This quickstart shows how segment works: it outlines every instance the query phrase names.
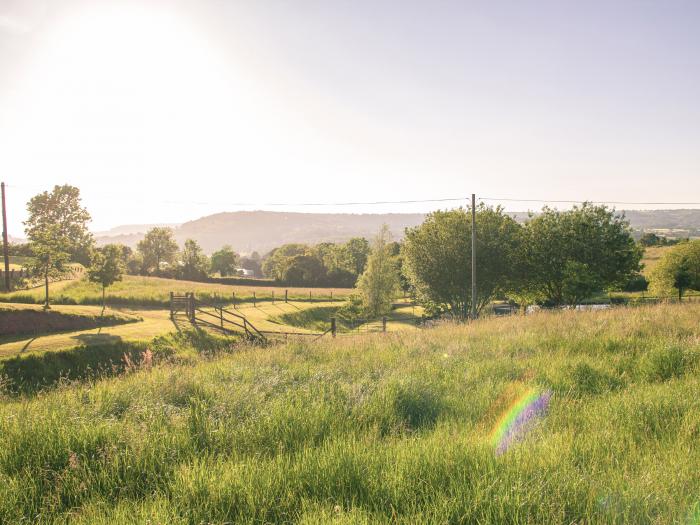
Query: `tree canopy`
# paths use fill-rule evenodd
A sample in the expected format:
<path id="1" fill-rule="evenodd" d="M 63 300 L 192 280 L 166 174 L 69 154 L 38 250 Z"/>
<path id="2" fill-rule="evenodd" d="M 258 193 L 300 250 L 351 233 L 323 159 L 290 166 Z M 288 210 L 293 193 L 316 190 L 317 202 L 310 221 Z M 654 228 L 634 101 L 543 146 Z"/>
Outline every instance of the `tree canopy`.
<path id="1" fill-rule="evenodd" d="M 120 281 L 125 270 L 125 264 L 124 257 L 125 251 L 121 245 L 109 244 L 99 249 L 94 251 L 92 255 L 90 267 L 88 269 L 88 277 L 90 281 L 102 285 L 102 294 L 103 308 L 105 305 L 105 290 L 115 282 Z"/>
<path id="2" fill-rule="evenodd" d="M 27 206 L 29 216 L 25 223 L 25 231 L 34 257 L 33 270 L 44 278 L 45 286 L 45 308 L 49 308 L 49 278 L 65 271 L 72 252 L 79 252 L 92 244 L 93 239 L 87 228 L 87 224 L 90 220 L 90 215 L 82 205 L 78 188 L 69 185 L 57 186 L 50 192 L 43 192 L 33 197 Z"/>
<path id="3" fill-rule="evenodd" d="M 209 261 L 199 244 L 194 239 L 187 239 L 180 255 L 180 266 L 178 269 L 178 277 L 188 280 L 200 280 L 206 277 L 209 266 Z"/>
<path id="4" fill-rule="evenodd" d="M 652 293 L 663 296 L 676 292 L 680 299 L 688 289 L 700 291 L 700 240 L 696 240 L 678 244 L 665 253 L 650 273 L 650 286 Z"/>
<path id="5" fill-rule="evenodd" d="M 234 275 L 239 261 L 239 257 L 230 245 L 226 245 L 212 254 L 210 260 L 210 269 L 212 273 L 218 273 L 223 277 Z"/>
<path id="6" fill-rule="evenodd" d="M 429 214 L 420 226 L 407 230 L 402 249 L 404 274 L 422 302 L 432 309 L 445 310 L 457 316 L 464 316 L 471 308 L 471 211 L 461 208 L 456 210 L 439 211 Z M 481 310 L 499 292 L 506 290 L 512 284 L 520 241 L 521 226 L 499 208 L 488 207 L 482 204 L 476 210 L 477 241 L 476 246 L 477 280 L 477 311 Z"/>
<path id="7" fill-rule="evenodd" d="M 388 313 L 392 307 L 393 300 L 399 289 L 399 276 L 396 258 L 392 253 L 391 236 L 388 226 L 384 225 L 373 241 L 371 251 L 366 264 L 366 269 L 359 278 L 357 286 L 362 298 L 362 305 L 367 315 L 374 317 Z"/>
<path id="8" fill-rule="evenodd" d="M 155 227 L 147 232 L 143 240 L 138 243 L 137 249 L 142 259 L 142 272 L 159 274 L 166 266 L 171 267 L 174 265 L 178 251 L 178 246 L 174 239 L 172 229 L 165 227 Z"/>
<path id="9" fill-rule="evenodd" d="M 623 216 L 606 207 L 586 203 L 564 212 L 546 207 L 525 225 L 520 264 L 521 277 L 518 286 L 521 290 L 529 290 L 534 296 L 553 304 L 577 304 L 597 291 L 623 285 L 640 270 L 641 248 L 635 243 L 628 223 Z"/>

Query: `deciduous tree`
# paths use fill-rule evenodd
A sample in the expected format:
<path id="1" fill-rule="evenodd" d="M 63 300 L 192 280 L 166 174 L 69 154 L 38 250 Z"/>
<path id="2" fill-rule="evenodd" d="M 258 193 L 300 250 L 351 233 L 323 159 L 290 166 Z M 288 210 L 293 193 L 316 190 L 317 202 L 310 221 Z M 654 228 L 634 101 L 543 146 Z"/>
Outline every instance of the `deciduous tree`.
<path id="1" fill-rule="evenodd" d="M 357 286 L 362 298 L 363 307 L 367 314 L 374 317 L 388 313 L 391 309 L 393 300 L 399 289 L 399 275 L 395 257 L 392 252 L 391 237 L 388 226 L 384 225 L 373 242 L 370 254 L 367 260 L 366 268 L 360 277 Z"/>
<path id="2" fill-rule="evenodd" d="M 212 273 L 218 273 L 223 277 L 234 275 L 239 262 L 239 258 L 230 245 L 226 245 L 212 254 L 210 260 L 210 269 Z"/>
<path id="3" fill-rule="evenodd" d="M 471 307 L 471 211 L 462 208 L 454 210 L 432 212 L 420 226 L 407 230 L 402 249 L 404 273 L 420 301 L 431 309 L 448 311 L 456 316 L 465 316 Z M 481 310 L 498 293 L 509 289 L 512 284 L 517 267 L 517 253 L 519 249 L 521 227 L 500 208 L 492 208 L 481 204 L 476 211 L 477 242 L 476 247 L 477 277 L 477 311 Z"/>
<path id="4" fill-rule="evenodd" d="M 178 251 L 178 246 L 173 237 L 173 232 L 171 228 L 163 227 L 154 227 L 146 233 L 145 238 L 137 244 L 137 251 L 141 254 L 142 260 L 142 270 L 146 273 L 161 273 L 163 265 L 167 265 L 172 266 L 175 262 Z"/>
<path id="5" fill-rule="evenodd" d="M 69 185 L 57 186 L 50 192 L 44 192 L 37 195 L 30 200 L 27 206 L 29 217 L 25 223 L 25 232 L 30 243 L 34 259 L 33 269 L 43 277 L 45 285 L 45 297 L 44 308 L 49 309 L 49 280 L 51 276 L 65 271 L 70 258 L 70 253 L 80 251 L 92 243 L 92 237 L 87 228 L 90 216 L 86 209 L 82 207 L 79 189 Z"/>
<path id="6" fill-rule="evenodd" d="M 518 288 L 528 290 L 553 304 L 577 304 L 597 291 L 624 285 L 640 269 L 641 249 L 634 241 L 630 227 L 624 216 L 605 206 L 597 206 L 586 203 L 564 212 L 545 207 L 542 212 L 526 223 L 522 245 L 521 278 Z"/>
<path id="7" fill-rule="evenodd" d="M 94 251 L 91 258 L 91 264 L 88 270 L 88 277 L 90 281 L 102 285 L 102 301 L 103 309 L 105 306 L 106 288 L 110 286 L 117 281 L 121 281 L 125 270 L 124 251 L 122 246 L 114 244 L 109 244 L 99 249 Z"/>
<path id="8" fill-rule="evenodd" d="M 664 254 L 650 274 L 650 287 L 653 293 L 662 296 L 677 292 L 680 301 L 687 289 L 700 290 L 700 240 L 695 240 L 678 244 Z"/>
<path id="9" fill-rule="evenodd" d="M 186 239 L 181 256 L 179 272 L 180 277 L 189 280 L 199 280 L 207 276 L 207 270 L 209 266 L 208 259 L 199 245 L 194 239 Z"/>

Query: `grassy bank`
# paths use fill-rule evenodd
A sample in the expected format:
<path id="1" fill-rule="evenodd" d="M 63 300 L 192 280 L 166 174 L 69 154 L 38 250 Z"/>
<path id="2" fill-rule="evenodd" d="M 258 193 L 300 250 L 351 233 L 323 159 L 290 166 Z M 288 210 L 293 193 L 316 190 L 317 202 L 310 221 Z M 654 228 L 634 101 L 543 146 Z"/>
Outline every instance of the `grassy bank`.
<path id="1" fill-rule="evenodd" d="M 73 311 L 66 309 L 43 311 L 41 307 L 29 305 L 21 307 L 17 305 L 7 304 L 0 304 L 0 344 L 23 335 L 31 335 L 35 336 L 64 331 L 72 331 L 111 326 L 127 323 L 139 322 L 139 318 L 114 311 L 96 308 L 89 311 Z"/>
<path id="2" fill-rule="evenodd" d="M 698 369 L 700 354 L 699 305 L 670 305 L 598 312 L 556 312 L 481 321 L 468 325 L 295 344 L 272 349 L 251 349 L 212 358 L 198 357 L 192 340 L 191 359 L 154 367 L 134 368 L 121 376 L 69 386 L 19 399 L 6 398 L 0 406 L 0 522 L 90 523 L 464 523 L 686 523 L 696 511 L 700 493 L 700 409 Z M 496 456 L 491 436 L 502 415 L 523 390 L 529 388 L 553 393 L 548 410 L 508 452 Z"/>

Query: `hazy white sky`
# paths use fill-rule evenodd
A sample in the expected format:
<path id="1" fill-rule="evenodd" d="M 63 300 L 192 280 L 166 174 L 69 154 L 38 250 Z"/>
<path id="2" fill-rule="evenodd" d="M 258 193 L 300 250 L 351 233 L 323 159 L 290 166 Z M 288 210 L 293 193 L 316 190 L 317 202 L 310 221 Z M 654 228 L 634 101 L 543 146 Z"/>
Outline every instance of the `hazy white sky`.
<path id="1" fill-rule="evenodd" d="M 10 235 L 21 235 L 25 204 L 30 195 L 64 182 L 80 186 L 97 230 L 125 223 L 180 222 L 218 211 L 265 208 L 264 203 L 397 200 L 477 195 L 518 198 L 617 201 L 700 201 L 700 1 L 422 1 L 162 1 L 0 0 L 0 179 L 8 183 Z M 439 204 L 407 205 L 269 209 L 316 211 L 427 211 Z M 509 203 L 509 210 L 540 207 L 531 203 Z"/>

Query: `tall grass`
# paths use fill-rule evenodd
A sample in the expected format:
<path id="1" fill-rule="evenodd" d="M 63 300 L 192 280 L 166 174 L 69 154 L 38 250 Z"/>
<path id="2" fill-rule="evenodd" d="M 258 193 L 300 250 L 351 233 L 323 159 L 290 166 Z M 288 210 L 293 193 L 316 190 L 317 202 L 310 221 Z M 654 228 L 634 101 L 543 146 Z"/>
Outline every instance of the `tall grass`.
<path id="1" fill-rule="evenodd" d="M 191 358 L 102 379 L 62 386 L 34 395 L 7 397 L 0 406 L 0 523 L 185 523 L 684 523 L 696 512 L 700 493 L 700 402 L 698 305 L 671 305 L 599 312 L 557 312 L 482 321 L 467 326 L 447 325 L 423 331 L 294 343 L 273 349 L 243 348 L 233 354 L 197 357 L 191 348 L 199 341 L 182 342 L 177 352 L 191 351 Z M 554 394 L 548 411 L 519 444 L 496 457 L 488 434 L 519 387 L 547 388 Z"/>

